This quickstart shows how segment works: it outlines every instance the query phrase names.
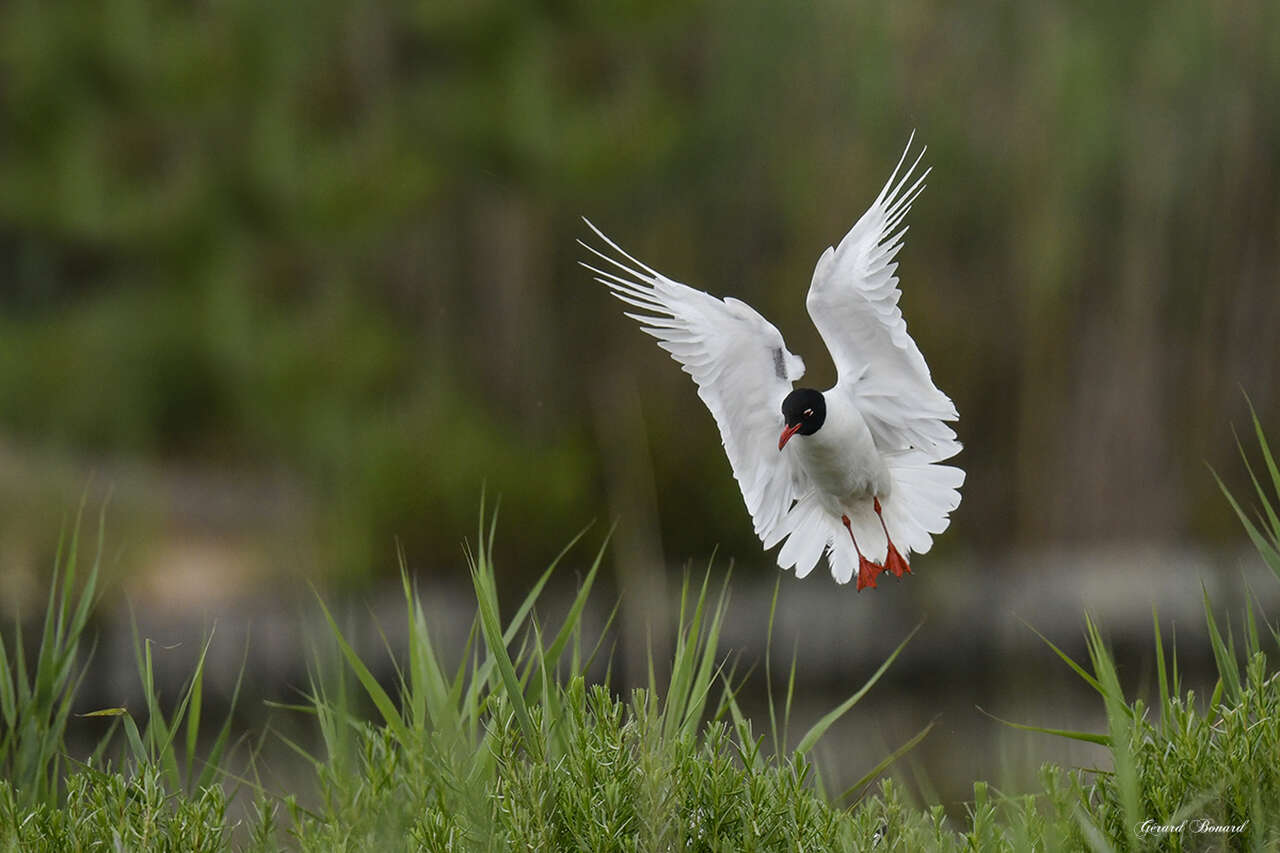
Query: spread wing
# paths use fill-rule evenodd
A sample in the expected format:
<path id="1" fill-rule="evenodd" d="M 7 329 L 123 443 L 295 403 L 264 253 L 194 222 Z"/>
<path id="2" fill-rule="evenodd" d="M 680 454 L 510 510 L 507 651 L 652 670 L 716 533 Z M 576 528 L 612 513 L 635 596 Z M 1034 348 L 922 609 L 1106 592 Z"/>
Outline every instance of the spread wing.
<path id="1" fill-rule="evenodd" d="M 777 451 L 777 442 L 784 425 L 780 404 L 804 371 L 803 360 L 788 351 L 779 330 L 744 302 L 732 298 L 720 299 L 668 278 L 632 258 L 588 221 L 588 225 L 613 253 L 608 253 L 578 241 L 602 261 L 601 268 L 582 262 L 621 301 L 644 313 L 626 312 L 693 376 L 699 395 L 715 419 L 734 474 L 760 539 L 775 542 L 782 537 L 774 535 L 799 492 L 808 488 L 785 455 Z"/>
<path id="2" fill-rule="evenodd" d="M 906 228 L 902 223 L 930 170 L 912 178 L 924 152 L 898 178 L 911 146 L 910 140 L 897 166 L 876 200 L 835 248 L 828 248 L 818 261 L 806 302 L 807 310 L 831 354 L 838 371 L 837 389 L 849 393 L 869 426 L 880 451 L 887 453 L 915 448 L 933 461 L 950 458 L 961 449 L 954 432 L 943 422 L 958 420 L 954 403 L 934 385 L 923 356 L 909 334 L 898 303 L 900 296 L 894 258 L 902 247 Z"/>

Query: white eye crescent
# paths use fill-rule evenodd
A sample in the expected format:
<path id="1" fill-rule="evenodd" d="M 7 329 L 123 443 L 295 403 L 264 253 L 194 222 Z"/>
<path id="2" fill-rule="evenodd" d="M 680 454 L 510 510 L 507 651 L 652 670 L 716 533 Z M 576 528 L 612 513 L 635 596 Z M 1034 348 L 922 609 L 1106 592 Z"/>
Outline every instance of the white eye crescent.
<path id="1" fill-rule="evenodd" d="M 803 413 L 803 417 L 813 417 L 813 409 L 806 409 Z"/>

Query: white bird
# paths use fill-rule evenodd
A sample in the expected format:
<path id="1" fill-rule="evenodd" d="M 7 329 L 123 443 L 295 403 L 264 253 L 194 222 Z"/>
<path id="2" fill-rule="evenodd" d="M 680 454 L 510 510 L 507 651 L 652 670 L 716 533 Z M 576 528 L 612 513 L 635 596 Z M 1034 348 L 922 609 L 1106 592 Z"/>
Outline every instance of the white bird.
<path id="1" fill-rule="evenodd" d="M 628 313 L 694 378 L 699 395 L 713 415 L 756 532 L 767 550 L 784 541 L 776 559 L 780 567 L 805 578 L 825 553 L 835 581 L 846 584 L 857 573 L 857 590 L 876 586 L 876 577 L 886 568 L 898 577 L 909 571 L 909 557 L 929 551 L 933 536 L 944 532 L 959 501 L 964 471 L 941 463 L 961 451 L 955 433 L 946 423 L 959 419 L 954 403 L 934 385 L 924 358 L 909 334 L 900 309 L 896 257 L 907 229 L 900 226 L 930 170 L 912 180 L 924 152 L 898 178 L 911 147 L 911 141 L 878 197 L 835 248 L 828 247 L 818 260 L 806 300 L 807 310 L 835 362 L 839 381 L 825 392 L 792 386 L 804 373 L 803 361 L 787 349 L 779 330 L 746 303 L 733 298 L 720 299 L 672 280 L 633 258 L 587 220 L 587 224 L 621 259 L 578 241 L 607 264 L 604 269 L 582 262 L 619 300 L 645 313 Z"/>

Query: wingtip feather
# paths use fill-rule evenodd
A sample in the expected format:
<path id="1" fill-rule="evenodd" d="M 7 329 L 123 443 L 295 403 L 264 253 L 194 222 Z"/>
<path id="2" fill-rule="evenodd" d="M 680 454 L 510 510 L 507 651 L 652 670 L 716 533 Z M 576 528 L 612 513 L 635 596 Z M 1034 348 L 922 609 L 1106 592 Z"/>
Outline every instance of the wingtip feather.
<path id="1" fill-rule="evenodd" d="M 661 278 L 660 274 L 624 250 L 613 240 L 606 235 L 590 221 L 583 217 L 584 221 L 593 232 L 611 248 L 638 268 L 646 273 L 648 277 L 655 279 Z M 586 247 L 601 257 L 626 270 L 626 266 L 591 246 L 587 245 Z"/>

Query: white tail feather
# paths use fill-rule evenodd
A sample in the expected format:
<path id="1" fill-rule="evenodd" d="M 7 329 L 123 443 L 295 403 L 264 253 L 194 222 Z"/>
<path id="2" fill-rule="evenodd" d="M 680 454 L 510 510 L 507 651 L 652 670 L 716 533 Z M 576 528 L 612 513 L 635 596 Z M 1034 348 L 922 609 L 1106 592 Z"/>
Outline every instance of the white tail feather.
<path id="1" fill-rule="evenodd" d="M 792 507 L 779 526 L 788 531 L 787 539 L 777 557 L 778 565 L 784 569 L 794 566 L 797 577 L 802 578 L 810 573 L 832 541 L 832 533 L 829 516 L 824 510 L 815 493 L 810 492 Z"/>
<path id="2" fill-rule="evenodd" d="M 927 553 L 935 536 L 944 531 L 949 524 L 949 513 L 960 504 L 959 488 L 965 479 L 961 469 L 930 462 L 924 453 L 895 454 L 888 459 L 893 485 L 893 493 L 881 502 L 884 529 L 871 501 L 867 500 L 847 513 L 857 548 L 841 520 L 825 507 L 815 492 L 811 491 L 799 500 L 774 527 L 771 535 L 764 543 L 767 550 L 786 538 L 776 560 L 782 569 L 794 568 L 798 579 L 807 576 L 825 553 L 832 576 L 840 584 L 849 583 L 858 569 L 858 549 L 870 561 L 883 564 L 887 557 L 886 530 L 900 554 L 909 561 L 911 555 Z"/>
<path id="3" fill-rule="evenodd" d="M 964 483 L 965 474 L 960 468 L 930 462 L 924 453 L 909 453 L 889 457 L 887 461 L 893 482 L 893 492 L 882 504 L 886 527 L 900 553 L 907 559 L 911 552 L 925 554 L 931 548 L 933 535 L 941 534 L 949 524 L 949 515 L 960 503 L 959 487 Z"/>

